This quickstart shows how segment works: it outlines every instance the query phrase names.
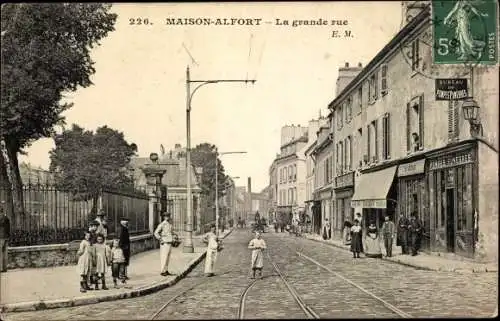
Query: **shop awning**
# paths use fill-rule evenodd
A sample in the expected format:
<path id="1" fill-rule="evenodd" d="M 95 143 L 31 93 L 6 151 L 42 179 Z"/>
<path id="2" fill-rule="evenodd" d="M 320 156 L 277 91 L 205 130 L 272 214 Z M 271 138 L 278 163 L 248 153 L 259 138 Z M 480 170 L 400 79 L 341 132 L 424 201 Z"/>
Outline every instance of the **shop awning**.
<path id="1" fill-rule="evenodd" d="M 361 175 L 359 183 L 356 185 L 354 194 L 351 201 L 351 207 L 374 208 L 387 208 L 387 195 L 395 177 L 397 166 L 393 166 L 382 170 Z"/>

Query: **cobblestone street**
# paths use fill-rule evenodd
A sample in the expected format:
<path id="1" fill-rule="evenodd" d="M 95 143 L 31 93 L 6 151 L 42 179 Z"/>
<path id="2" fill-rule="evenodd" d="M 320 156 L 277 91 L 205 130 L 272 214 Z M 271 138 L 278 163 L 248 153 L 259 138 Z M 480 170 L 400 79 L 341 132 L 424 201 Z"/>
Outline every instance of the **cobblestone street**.
<path id="1" fill-rule="evenodd" d="M 496 273 L 476 273 L 468 275 L 452 273 L 419 270 L 387 261 L 366 258 L 356 259 L 347 251 L 283 233 L 278 233 L 263 233 L 271 260 L 276 263 L 282 273 L 304 302 L 322 318 L 396 318 L 400 316 L 373 297 L 334 274 L 299 256 L 298 251 L 355 283 L 360 287 L 414 317 L 491 317 L 497 303 L 497 286 Z M 219 253 L 215 277 L 207 278 L 203 276 L 204 261 L 200 263 L 189 275 L 174 286 L 146 296 L 77 307 L 7 314 L 7 320 L 37 320 L 46 319 L 57 320 L 150 319 L 154 316 L 158 319 L 232 319 L 237 318 L 240 298 L 246 287 L 253 281 L 249 279 L 250 250 L 246 248 L 252 236 L 249 230 L 236 230 L 224 241 L 225 249 Z M 305 318 L 306 316 L 292 296 L 266 256 L 264 264 L 263 278 L 255 283 L 246 296 L 244 318 Z"/>

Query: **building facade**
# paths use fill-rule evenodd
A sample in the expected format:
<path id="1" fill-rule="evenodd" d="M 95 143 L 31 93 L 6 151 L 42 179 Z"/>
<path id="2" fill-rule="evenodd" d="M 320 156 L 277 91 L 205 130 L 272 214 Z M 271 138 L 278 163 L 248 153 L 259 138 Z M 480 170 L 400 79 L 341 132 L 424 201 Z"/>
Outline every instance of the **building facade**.
<path id="1" fill-rule="evenodd" d="M 335 188 L 337 195 L 344 190 L 343 198 L 336 197 L 335 215 L 341 219 L 353 211 L 344 205 L 350 201 L 351 208 L 362 214 L 364 228 L 371 220 L 380 226 L 387 214 L 397 222 L 399 216 L 417 215 L 424 223 L 423 251 L 449 252 L 480 260 L 497 260 L 498 256 L 498 91 L 498 66 L 472 68 L 459 65 L 453 67 L 434 65 L 432 59 L 432 47 L 425 43 L 433 43 L 430 10 L 429 6 L 417 6 L 407 10 L 408 22 L 393 38 L 339 94 L 329 105 L 333 122 L 336 151 L 335 174 Z M 442 101 L 435 98 L 435 78 L 467 78 L 469 85 L 469 95 L 478 103 L 482 133 L 472 136 L 462 110 L 463 101 Z"/>

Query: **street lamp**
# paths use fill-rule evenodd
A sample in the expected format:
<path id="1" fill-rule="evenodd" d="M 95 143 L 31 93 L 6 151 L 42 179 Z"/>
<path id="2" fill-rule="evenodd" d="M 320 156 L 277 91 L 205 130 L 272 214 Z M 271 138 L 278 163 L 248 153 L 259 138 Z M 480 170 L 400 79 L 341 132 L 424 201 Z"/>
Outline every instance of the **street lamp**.
<path id="1" fill-rule="evenodd" d="M 216 234 L 218 237 L 219 225 L 219 210 L 218 189 L 218 156 L 221 155 L 219 156 L 230 154 L 245 154 L 248 152 L 244 151 L 238 151 L 224 152 L 218 153 L 217 147 L 215 155 L 216 154 L 215 159 L 216 157 L 215 168 L 215 190 L 216 210 Z"/>
<path id="2" fill-rule="evenodd" d="M 231 83 L 246 83 L 250 82 L 254 84 L 256 80 L 221 79 L 211 80 L 191 80 L 190 77 L 189 65 L 186 70 L 186 127 L 187 132 L 186 161 L 186 172 L 187 206 L 186 210 L 187 214 L 186 234 L 183 251 L 187 253 L 193 253 L 194 249 L 192 237 L 193 225 L 192 201 L 191 178 L 191 136 L 190 123 L 191 101 L 196 91 L 200 88 L 205 85 L 224 82 Z M 200 84 L 191 91 L 190 83 L 197 83 Z"/>
<path id="3" fill-rule="evenodd" d="M 470 131 L 472 136 L 482 135 L 482 125 L 479 119 L 479 111 L 480 107 L 475 100 L 471 98 L 468 98 L 463 102 L 462 107 L 464 115 L 464 119 L 469 121 L 470 127 Z"/>

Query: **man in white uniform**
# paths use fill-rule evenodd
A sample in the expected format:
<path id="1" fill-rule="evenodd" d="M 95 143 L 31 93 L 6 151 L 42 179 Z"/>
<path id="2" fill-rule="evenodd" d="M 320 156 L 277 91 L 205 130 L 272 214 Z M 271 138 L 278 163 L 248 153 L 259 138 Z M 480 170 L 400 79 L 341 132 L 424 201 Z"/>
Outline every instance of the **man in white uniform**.
<path id="1" fill-rule="evenodd" d="M 168 267 L 171 251 L 173 239 L 172 231 L 173 227 L 171 223 L 171 218 L 170 213 L 165 213 L 165 211 L 162 215 L 163 220 L 157 227 L 154 233 L 155 238 L 160 241 L 160 271 L 162 276 L 175 275 L 168 271 Z"/>

